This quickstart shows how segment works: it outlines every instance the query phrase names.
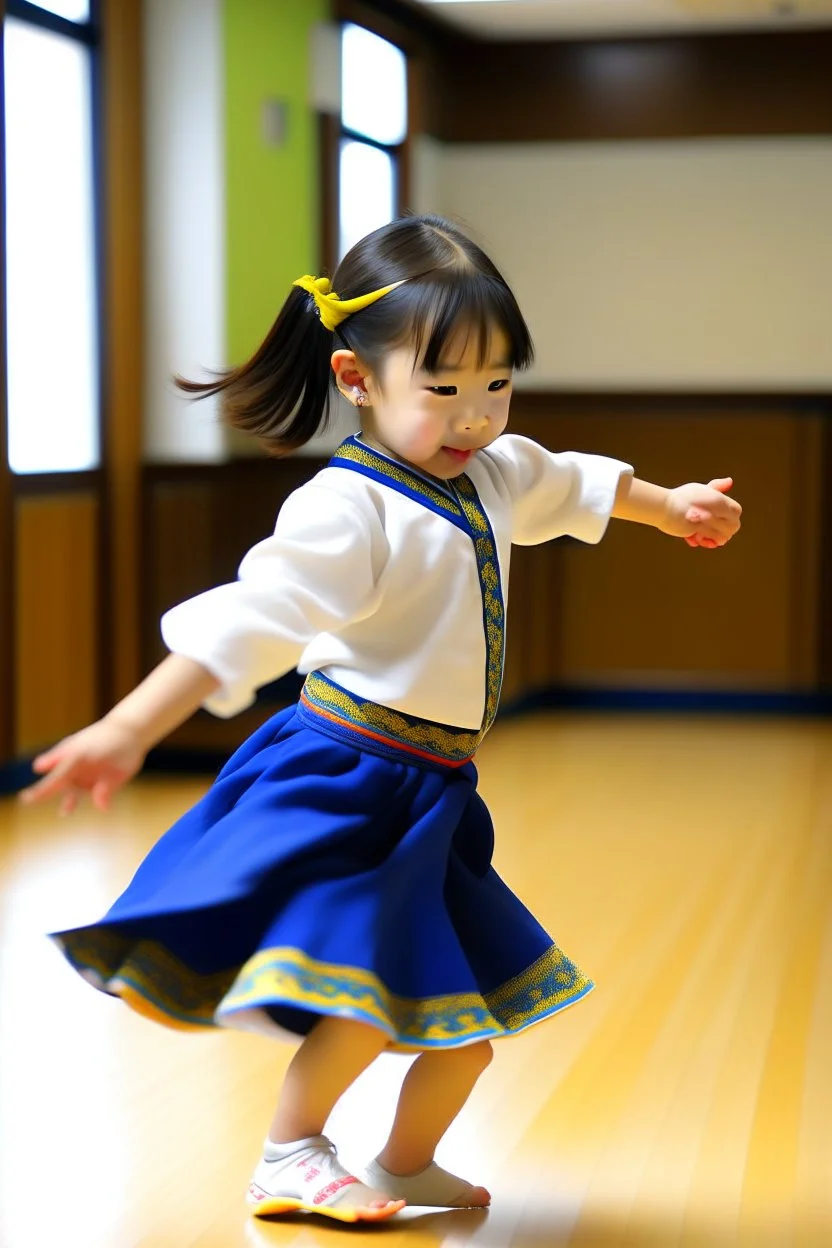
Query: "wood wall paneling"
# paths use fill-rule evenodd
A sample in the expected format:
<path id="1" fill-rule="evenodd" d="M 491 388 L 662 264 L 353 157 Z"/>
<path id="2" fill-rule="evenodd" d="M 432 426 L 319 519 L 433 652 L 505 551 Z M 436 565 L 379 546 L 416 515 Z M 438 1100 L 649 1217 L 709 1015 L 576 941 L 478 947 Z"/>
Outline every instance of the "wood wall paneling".
<path id="1" fill-rule="evenodd" d="M 671 139 L 727 135 L 829 134 L 832 130 L 832 32 L 826 31 L 723 35 L 693 37 L 520 43 L 479 43 L 476 54 L 458 58 L 453 71 L 438 74 L 435 87 L 440 99 L 435 115 L 439 127 L 435 137 L 454 142 L 516 142 L 537 141 Z"/>
<path id="2" fill-rule="evenodd" d="M 233 542 L 240 520 L 238 512 L 226 510 L 225 488 L 229 471 L 212 473 L 203 477 L 196 469 L 194 477 L 168 481 L 157 479 L 146 500 L 146 548 L 144 610 L 144 667 L 148 671 L 165 657 L 166 651 L 159 629 L 161 615 L 174 604 L 234 577 L 235 561 L 228 557 L 225 539 Z M 267 715 L 260 709 L 229 721 L 199 711 L 165 741 L 166 748 L 212 751 L 225 749 L 230 753 Z"/>
<path id="3" fill-rule="evenodd" d="M 502 692 L 502 704 L 509 704 L 537 690 L 557 685 L 560 675 L 563 547 L 556 543 L 532 547 L 513 547 L 511 557 L 505 668 Z"/>
<path id="4" fill-rule="evenodd" d="M 284 459 L 241 460 L 214 466 L 152 465 L 144 469 L 143 502 L 144 542 L 142 612 L 143 666 L 146 671 L 156 665 L 166 653 L 159 631 L 160 616 L 173 605 L 211 587 L 234 579 L 240 562 L 247 549 L 273 532 L 277 512 L 288 494 L 313 475 L 323 464 L 316 458 L 292 457 Z M 266 702 L 228 721 L 200 712 L 169 737 L 164 745 L 173 749 L 230 751 L 276 709 L 276 703 Z"/>
<path id="5" fill-rule="evenodd" d="M 818 452 L 823 426 L 822 413 L 802 413 L 761 400 L 759 406 L 685 400 L 680 408 L 669 399 L 664 411 L 656 398 L 645 413 L 608 400 L 575 399 L 572 411 L 568 397 L 516 396 L 513 427 L 554 449 L 575 449 L 610 455 L 634 463 L 637 475 L 667 485 L 733 474 L 736 495 L 747 510 L 740 536 L 723 551 L 693 551 L 655 531 L 614 520 L 599 547 L 568 543 L 562 549 L 559 580 L 561 645 L 555 683 L 573 685 L 725 689 L 794 690 L 816 688 L 819 679 L 817 598 L 820 576 L 821 467 Z"/>
<path id="6" fill-rule="evenodd" d="M 158 622 L 164 611 L 174 604 L 209 588 L 218 581 L 214 552 L 214 529 L 220 519 L 214 494 L 208 484 L 198 481 L 170 484 L 161 483 L 153 492 L 145 529 L 147 568 L 148 577 L 143 600 L 148 627 L 145 631 L 144 669 L 149 670 L 165 657 L 165 649 L 159 633 Z"/>
<path id="7" fill-rule="evenodd" d="M 101 645 L 98 606 L 99 578 L 99 503 L 93 494 L 76 493 L 61 495 L 48 496 L 33 495 L 17 498 L 15 505 L 15 587 L 14 598 L 16 666 L 15 751 L 24 757 L 89 723 L 97 714 L 99 657 Z"/>
<path id="8" fill-rule="evenodd" d="M 821 409 L 784 398 L 705 396 L 566 396 L 516 394 L 511 427 L 556 450 L 571 448 L 630 460 L 642 476 L 670 485 L 732 473 L 747 515 L 740 537 L 722 552 L 695 551 L 656 532 L 615 520 L 597 548 L 568 540 L 533 548 L 515 548 L 512 556 L 504 703 L 555 686 L 800 692 L 817 690 L 822 677 L 821 593 L 824 415 Z M 173 602 L 233 577 L 244 550 L 271 531 L 276 513 L 288 493 L 320 467 L 320 461 L 294 458 L 187 469 L 155 467 L 146 474 L 147 544 L 145 607 L 146 666 L 163 657 L 157 619 Z M 198 716 L 171 738 L 171 744 L 194 748 L 231 748 L 274 707 L 265 706 L 234 722 Z"/>
<path id="9" fill-rule="evenodd" d="M 823 470 L 823 450 L 830 419 L 827 405 L 819 405 L 818 409 L 790 424 L 788 474 L 790 485 L 787 497 L 791 504 L 787 539 L 790 543 L 787 559 L 788 574 L 787 599 L 789 648 L 788 661 L 793 683 L 802 689 L 819 690 L 825 686 L 822 651 L 822 641 L 825 623 L 832 618 L 824 614 L 824 547 L 832 531 L 832 522 L 825 496 L 827 478 Z M 771 515 L 771 503 L 763 514 Z M 776 489 L 776 479 L 770 483 Z"/>

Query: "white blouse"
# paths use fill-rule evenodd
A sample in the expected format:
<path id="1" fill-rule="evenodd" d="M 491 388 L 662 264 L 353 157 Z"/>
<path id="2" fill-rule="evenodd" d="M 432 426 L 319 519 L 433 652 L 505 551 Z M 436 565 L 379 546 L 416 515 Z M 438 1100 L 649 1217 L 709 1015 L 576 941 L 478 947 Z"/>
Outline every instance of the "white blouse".
<path id="1" fill-rule="evenodd" d="M 171 609 L 162 618 L 162 635 L 169 650 L 198 661 L 222 683 L 203 704 L 214 714 L 228 718 L 252 704 L 258 688 L 296 667 L 303 675 L 317 670 L 357 696 L 427 720 L 465 728 L 480 728 L 484 716 L 486 647 L 482 589 L 472 536 L 413 494 L 396 487 L 401 471 L 396 461 L 375 454 L 378 471 L 371 477 L 335 461 L 290 495 L 279 512 L 273 535 L 255 545 L 242 560 L 237 581 L 213 588 Z M 470 461 L 467 471 L 492 528 L 497 550 L 503 602 L 507 601 L 510 544 L 532 545 L 565 535 L 596 544 L 605 532 L 621 475 L 633 468 L 614 459 L 576 453 L 553 454 L 523 436 L 504 435 Z"/>

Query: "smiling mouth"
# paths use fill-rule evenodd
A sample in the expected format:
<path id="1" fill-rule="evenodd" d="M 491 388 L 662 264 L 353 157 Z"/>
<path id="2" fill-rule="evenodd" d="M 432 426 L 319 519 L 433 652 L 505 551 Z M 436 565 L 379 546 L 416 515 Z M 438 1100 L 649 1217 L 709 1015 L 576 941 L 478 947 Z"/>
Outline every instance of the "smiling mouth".
<path id="1" fill-rule="evenodd" d="M 447 446 L 443 446 L 442 450 L 458 463 L 465 463 L 474 454 L 473 450 L 462 450 Z"/>

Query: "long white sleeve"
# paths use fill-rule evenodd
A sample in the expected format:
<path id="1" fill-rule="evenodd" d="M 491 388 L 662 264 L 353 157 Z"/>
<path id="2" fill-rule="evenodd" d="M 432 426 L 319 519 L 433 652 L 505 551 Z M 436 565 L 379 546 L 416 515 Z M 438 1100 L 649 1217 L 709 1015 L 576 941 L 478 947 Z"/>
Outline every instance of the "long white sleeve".
<path id="1" fill-rule="evenodd" d="M 381 524 L 372 509 L 361 509 L 354 501 L 311 483 L 294 492 L 283 505 L 273 535 L 257 544 L 243 559 L 236 582 L 215 587 L 169 610 L 161 620 L 162 637 L 170 650 L 199 662 L 222 683 L 204 705 L 217 716 L 230 717 L 253 703 L 257 688 L 295 668 L 308 644 L 321 633 L 332 633 L 373 613 L 379 600 L 377 585 L 389 552 Z"/>
<path id="2" fill-rule="evenodd" d="M 622 473 L 633 473 L 631 466 L 615 459 L 575 452 L 552 453 L 530 439 L 517 435 L 503 435 L 477 457 L 493 473 L 497 473 L 509 495 L 512 507 L 512 542 L 519 545 L 534 545 L 566 534 L 593 545 L 600 541 L 606 529 Z"/>
<path id="3" fill-rule="evenodd" d="M 386 480 L 383 463 L 373 477 L 332 464 L 285 501 L 272 536 L 254 547 L 241 564 L 238 581 L 210 590 L 170 610 L 162 619 L 162 634 L 169 648 L 198 662 L 215 675 L 221 686 L 205 702 L 206 709 L 226 718 L 250 706 L 258 688 L 296 667 L 303 673 L 319 671 L 361 698 L 439 723 L 475 729 L 482 721 L 486 695 L 486 644 L 481 576 L 470 530 L 401 487 L 393 460 Z M 567 534 L 596 543 L 604 532 L 622 473 L 631 471 L 625 463 L 594 455 L 552 454 L 524 437 L 502 436 L 472 459 L 468 472 L 493 532 L 504 602 L 507 594 L 512 543 L 533 544 Z"/>

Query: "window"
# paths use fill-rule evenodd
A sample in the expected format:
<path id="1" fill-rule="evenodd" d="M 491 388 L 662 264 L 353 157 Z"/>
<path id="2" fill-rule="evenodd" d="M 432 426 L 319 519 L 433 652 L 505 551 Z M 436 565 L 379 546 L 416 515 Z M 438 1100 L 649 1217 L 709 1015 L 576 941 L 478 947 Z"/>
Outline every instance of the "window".
<path id="1" fill-rule="evenodd" d="M 93 125 L 93 46 L 95 41 L 88 2 L 71 0 L 36 7 L 7 0 L 4 26 L 6 229 L 6 298 L 9 467 L 17 474 L 86 470 L 99 465 L 99 347 Z"/>
<path id="2" fill-rule="evenodd" d="M 339 156 L 339 259 L 364 235 L 395 218 L 400 207 L 400 174 L 403 145 L 407 136 L 407 64 L 403 52 L 390 42 L 357 25 L 346 23 L 342 29 L 341 50 L 341 71 L 342 93 Z"/>

